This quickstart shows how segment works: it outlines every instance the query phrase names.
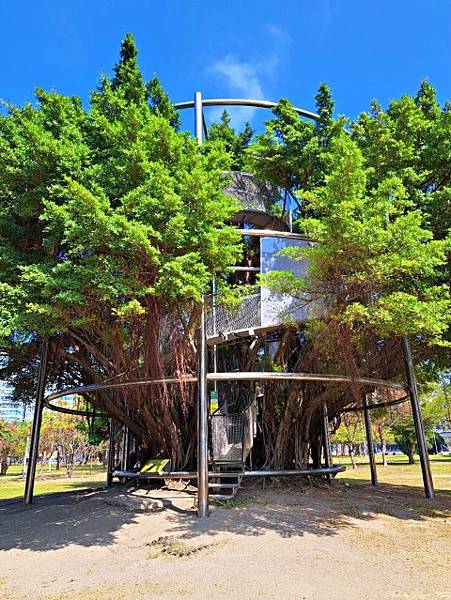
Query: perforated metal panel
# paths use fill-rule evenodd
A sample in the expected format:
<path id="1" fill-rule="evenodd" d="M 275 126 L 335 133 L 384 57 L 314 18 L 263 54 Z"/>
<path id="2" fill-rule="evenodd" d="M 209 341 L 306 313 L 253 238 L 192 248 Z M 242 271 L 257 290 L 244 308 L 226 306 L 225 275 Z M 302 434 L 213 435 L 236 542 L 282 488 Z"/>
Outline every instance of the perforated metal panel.
<path id="1" fill-rule="evenodd" d="M 267 287 L 262 286 L 259 292 L 245 297 L 237 310 L 231 311 L 221 305 L 221 298 L 217 297 L 213 306 L 213 297 L 208 300 L 206 319 L 207 337 L 215 337 L 222 334 L 226 335 L 235 332 L 247 331 L 261 327 L 273 327 L 288 322 L 302 322 L 307 320 L 310 313 L 319 309 L 317 303 L 313 303 L 306 293 L 303 297 L 294 298 L 286 294 L 277 293 Z M 287 239 L 280 237 L 260 237 L 260 266 L 262 274 L 268 274 L 272 272 L 290 272 L 300 277 L 305 276 L 308 264 L 307 259 L 294 260 L 282 253 L 287 248 L 303 248 L 310 243 L 304 240 Z"/>
<path id="2" fill-rule="evenodd" d="M 226 189 L 225 193 L 235 197 L 245 209 L 261 211 L 268 214 L 273 214 L 276 203 L 280 196 L 277 186 L 257 180 L 252 174 L 241 172 L 232 172 L 232 181 Z"/>
<path id="3" fill-rule="evenodd" d="M 212 456 L 214 462 L 243 463 L 243 444 L 248 421 L 245 414 L 226 415 L 216 414 L 211 417 Z"/>
<path id="4" fill-rule="evenodd" d="M 212 301 L 209 302 L 206 319 L 207 336 L 211 337 L 215 335 L 224 334 L 235 331 L 246 330 L 259 327 L 261 322 L 261 311 L 260 292 L 244 298 L 239 308 L 235 311 L 231 311 L 221 306 L 212 307 Z"/>
<path id="5" fill-rule="evenodd" d="M 254 399 L 242 413 L 238 414 L 227 414 L 215 413 L 211 418 L 212 458 L 215 463 L 237 463 L 244 464 L 253 446 L 253 443 L 256 433 L 257 403 Z"/>
<path id="6" fill-rule="evenodd" d="M 261 290 L 261 323 L 263 327 L 277 324 L 292 320 L 297 321 L 306 321 L 310 309 L 308 299 L 294 298 L 286 294 L 280 294 L 263 286 Z M 303 240 L 288 240 L 280 238 L 262 238 L 260 245 L 260 261 L 262 274 L 268 274 L 272 272 L 290 272 L 299 277 L 305 276 L 307 269 L 307 260 L 293 260 L 282 253 L 286 248 L 303 248 L 309 244 Z"/>

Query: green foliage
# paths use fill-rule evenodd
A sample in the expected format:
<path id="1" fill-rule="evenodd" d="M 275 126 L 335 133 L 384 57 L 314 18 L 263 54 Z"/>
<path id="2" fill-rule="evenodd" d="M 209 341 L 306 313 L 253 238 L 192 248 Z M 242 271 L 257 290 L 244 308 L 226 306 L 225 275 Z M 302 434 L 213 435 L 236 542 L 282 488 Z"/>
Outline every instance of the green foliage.
<path id="1" fill-rule="evenodd" d="M 361 153 L 349 136 L 344 134 L 333 141 L 329 155 L 330 172 L 324 185 L 303 194 L 303 199 L 317 216 L 303 219 L 302 226 L 318 244 L 308 249 L 307 255 L 310 259 L 309 277 L 311 289 L 316 293 L 321 292 L 328 296 L 333 303 L 332 312 L 351 326 L 368 324 L 381 336 L 422 333 L 438 344 L 449 323 L 449 290 L 441 285 L 434 285 L 434 278 L 446 260 L 446 253 L 449 248 L 449 240 L 434 240 L 420 210 L 414 208 L 401 181 L 395 177 L 387 178 L 375 188 L 368 189 L 368 178 Z"/>
<path id="2" fill-rule="evenodd" d="M 249 151 L 257 157 L 261 175 L 295 191 L 300 207 L 297 229 L 308 234 L 316 243 L 306 248 L 289 248 L 283 252 L 295 260 L 309 258 L 308 277 L 299 278 L 289 274 L 274 273 L 264 281 L 279 291 L 323 301 L 323 317 L 362 335 L 369 330 L 383 339 L 399 335 L 420 335 L 431 344 L 445 344 L 450 321 L 450 296 L 445 274 L 450 243 L 449 231 L 433 227 L 430 210 L 433 204 L 439 203 L 443 212 L 449 197 L 445 188 L 423 189 L 420 183 L 425 176 L 426 165 L 420 169 L 421 138 L 426 139 L 433 119 L 440 121 L 447 118 L 446 112 L 441 113 L 428 86 L 424 83 L 416 100 L 405 98 L 391 105 L 388 115 L 374 104 L 372 115 L 362 115 L 350 134 L 331 120 L 332 102 L 327 89 L 322 88 L 317 96 L 321 117 L 315 128 L 298 118 L 289 104 L 283 99 L 275 112 L 276 118 L 267 125 L 267 131 Z"/>
<path id="3" fill-rule="evenodd" d="M 163 117 L 176 129 L 178 129 L 180 125 L 180 119 L 179 114 L 170 101 L 168 96 L 164 91 L 158 78 L 155 75 L 150 82 L 146 85 L 148 95 L 147 99 L 151 107 L 152 113 Z"/>
<path id="4" fill-rule="evenodd" d="M 212 274 L 225 272 L 227 265 L 234 264 L 239 253 L 238 236 L 224 224 L 236 208 L 235 201 L 223 193 L 223 170 L 229 159 L 221 144 L 212 142 L 208 151 L 200 151 L 196 142 L 187 135 L 175 132 L 178 116 L 156 78 L 146 85 L 137 65 L 137 53 L 132 36 L 128 33 L 122 45 L 120 59 L 112 79 L 104 77 L 98 90 L 92 94 L 90 112 L 83 109 L 80 99 L 37 90 L 38 107 L 10 108 L 8 114 L 0 119 L 0 335 L 4 341 L 15 332 L 49 334 L 67 331 L 72 327 L 89 329 L 101 313 L 112 322 L 135 322 L 145 318 L 153 298 L 169 310 L 178 305 L 187 307 L 200 302 L 201 294 L 208 289 Z"/>
<path id="5" fill-rule="evenodd" d="M 369 184 L 373 187 L 379 185 L 385 178 L 395 176 L 402 181 L 413 207 L 421 210 L 424 220 L 436 238 L 442 239 L 448 236 L 451 225 L 450 194 L 451 174 L 449 166 L 451 161 L 451 116 L 448 104 L 442 110 L 436 99 L 435 90 L 428 82 L 423 81 L 415 98 L 404 96 L 400 99 L 392 101 L 386 111 L 375 101 L 369 113 L 362 113 L 356 122 L 352 124 L 351 132 L 363 155 L 367 166 L 371 168 L 369 172 Z"/>
<path id="6" fill-rule="evenodd" d="M 421 398 L 421 411 L 424 428 L 426 436 L 430 444 L 433 445 L 434 430 L 442 423 L 446 421 L 447 415 L 447 411 L 446 398 L 436 385 L 431 393 L 426 395 Z M 413 461 L 413 452 L 416 445 L 416 434 L 413 419 L 411 412 L 407 407 L 403 407 L 394 412 L 392 416 L 391 429 L 394 435 L 396 441 L 402 448 L 406 450 Z"/>
<path id="7" fill-rule="evenodd" d="M 361 417 L 358 413 L 354 413 L 344 413 L 342 416 L 340 425 L 332 437 L 332 441 L 337 443 L 350 445 L 353 449 L 357 443 L 358 444 L 365 441 L 365 437 L 363 425 Z"/>
<path id="8" fill-rule="evenodd" d="M 266 122 L 266 132 L 258 136 L 255 143 L 250 146 L 247 152 L 249 168 L 262 180 L 272 182 L 297 200 L 299 213 L 306 214 L 309 208 L 303 204 L 300 191 L 312 189 L 324 182 L 324 178 L 327 173 L 327 149 L 329 144 L 340 132 L 344 123 L 343 119 L 332 120 L 334 104 L 330 90 L 327 85 L 321 84 L 316 97 L 316 106 L 320 119 L 314 123 L 300 118 L 289 101 L 283 97 L 273 110 L 274 118 Z"/>
<path id="9" fill-rule="evenodd" d="M 321 146 L 327 146 L 330 140 L 330 135 L 333 130 L 333 119 L 334 103 L 331 91 L 327 84 L 322 83 L 319 88 L 317 95 L 315 96 L 317 113 L 319 116 L 319 120 L 315 122 L 315 131 L 320 139 Z"/>
<path id="10" fill-rule="evenodd" d="M 241 133 L 237 133 L 230 125 L 230 117 L 227 111 L 223 111 L 220 122 L 212 124 L 209 129 L 208 135 L 208 139 L 203 146 L 208 149 L 211 143 L 219 143 L 231 157 L 230 169 L 241 171 L 245 168 L 245 157 L 244 152 L 249 145 L 252 139 L 254 133 L 249 123 L 246 123 L 244 129 Z"/>
<path id="11" fill-rule="evenodd" d="M 22 422 L 8 422 L 0 418 L 0 475 L 5 475 L 9 465 L 8 460 L 10 456 L 19 457 L 23 456 L 25 448 L 25 441 L 27 436 L 28 428 L 27 424 Z"/>

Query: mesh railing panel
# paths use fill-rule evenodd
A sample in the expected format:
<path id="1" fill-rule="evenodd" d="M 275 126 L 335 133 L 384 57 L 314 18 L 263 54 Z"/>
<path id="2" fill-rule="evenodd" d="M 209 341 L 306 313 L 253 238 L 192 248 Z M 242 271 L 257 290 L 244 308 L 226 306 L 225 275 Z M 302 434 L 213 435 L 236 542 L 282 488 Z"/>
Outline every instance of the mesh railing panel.
<path id="1" fill-rule="evenodd" d="M 243 462 L 245 462 L 251 451 L 256 434 L 257 404 L 254 400 L 248 407 L 245 412 L 246 422 L 246 426 L 244 431 L 243 440 Z"/>
<path id="2" fill-rule="evenodd" d="M 228 415 L 214 414 L 211 418 L 212 457 L 214 462 L 242 463 L 244 459 L 243 456 L 243 444 L 247 428 L 248 419 L 246 414 Z"/>
<path id="3" fill-rule="evenodd" d="M 230 332 L 256 328 L 261 326 L 261 294 L 259 293 L 245 297 L 237 310 L 231 311 L 221 306 L 212 307 L 212 301 L 210 301 L 207 309 L 206 322 L 207 336 L 212 337 L 221 334 L 226 334 Z"/>
<path id="4" fill-rule="evenodd" d="M 256 430 L 257 403 L 253 401 L 243 414 L 215 414 L 211 416 L 212 462 L 244 463 L 245 462 L 253 446 Z"/>
<path id="5" fill-rule="evenodd" d="M 258 210 L 266 213 L 273 214 L 275 205 L 280 195 L 277 187 L 269 183 L 260 181 L 250 173 L 236 172 L 232 172 L 232 180 L 228 187 L 225 189 L 225 193 L 234 197 L 240 202 L 244 209 L 253 210 Z"/>

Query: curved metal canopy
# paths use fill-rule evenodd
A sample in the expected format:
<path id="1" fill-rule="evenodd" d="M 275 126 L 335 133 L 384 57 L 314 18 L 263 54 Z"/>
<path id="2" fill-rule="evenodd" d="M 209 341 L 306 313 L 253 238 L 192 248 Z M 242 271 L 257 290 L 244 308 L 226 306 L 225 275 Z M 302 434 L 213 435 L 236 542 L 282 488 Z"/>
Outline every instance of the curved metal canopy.
<path id="1" fill-rule="evenodd" d="M 256 99 L 221 98 L 219 99 L 202 99 L 202 107 L 213 106 L 244 106 L 269 109 L 275 108 L 279 103 Z M 313 112 L 297 107 L 293 107 L 294 111 L 300 115 L 315 120 L 319 120 L 320 116 Z M 174 107 L 180 110 L 190 108 L 194 108 L 195 104 L 193 100 L 184 102 L 175 103 Z"/>

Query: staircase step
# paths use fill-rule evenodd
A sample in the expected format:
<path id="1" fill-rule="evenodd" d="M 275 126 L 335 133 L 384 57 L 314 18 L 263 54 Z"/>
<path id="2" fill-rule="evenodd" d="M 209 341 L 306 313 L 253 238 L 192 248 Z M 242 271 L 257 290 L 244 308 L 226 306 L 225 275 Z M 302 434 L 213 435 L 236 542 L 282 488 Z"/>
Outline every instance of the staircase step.
<path id="1" fill-rule="evenodd" d="M 240 486 L 242 480 L 240 479 L 233 479 L 229 478 L 225 479 L 218 478 L 217 480 L 211 480 L 210 479 L 209 484 L 213 485 L 216 487 L 220 487 L 224 486 L 229 487 Z"/>
<path id="2" fill-rule="evenodd" d="M 228 489 L 237 490 L 239 486 L 239 484 L 235 483 L 209 483 L 209 488 L 212 489 L 223 489 L 221 488 Z"/>
<path id="3" fill-rule="evenodd" d="M 221 500 L 228 501 L 234 499 L 240 487 L 241 482 L 244 475 L 244 470 L 235 464 L 215 464 L 217 471 L 209 472 L 209 495 L 212 500 Z"/>
<path id="4" fill-rule="evenodd" d="M 217 477 L 226 478 L 235 478 L 240 479 L 243 477 L 244 473 L 235 471 L 236 472 L 210 472 L 209 474 L 209 478 L 219 478 Z"/>
<path id="5" fill-rule="evenodd" d="M 235 498 L 235 494 L 209 494 L 209 498 L 215 500 L 232 500 Z"/>

